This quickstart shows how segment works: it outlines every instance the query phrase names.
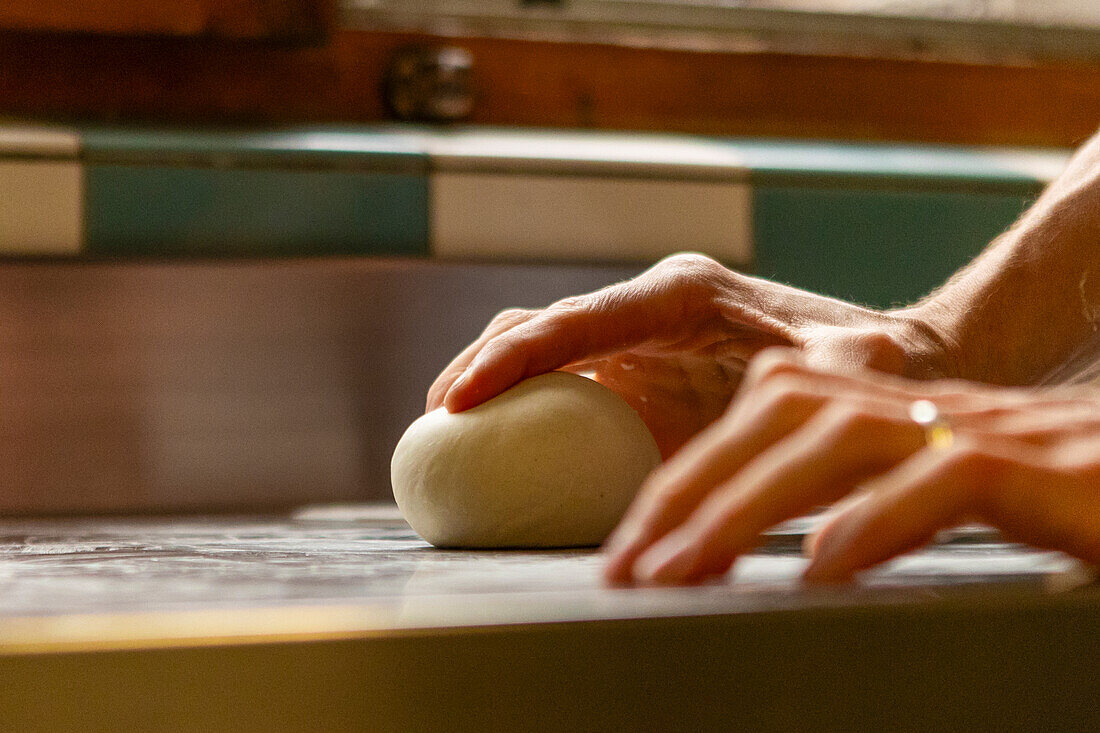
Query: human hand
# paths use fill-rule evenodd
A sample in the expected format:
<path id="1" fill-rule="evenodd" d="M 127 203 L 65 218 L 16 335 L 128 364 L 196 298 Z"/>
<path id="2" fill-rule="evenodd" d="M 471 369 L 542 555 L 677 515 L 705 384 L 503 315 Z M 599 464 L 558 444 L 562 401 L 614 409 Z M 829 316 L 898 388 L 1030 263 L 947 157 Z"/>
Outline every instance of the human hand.
<path id="1" fill-rule="evenodd" d="M 747 361 L 763 348 L 779 345 L 798 347 L 812 363 L 841 367 L 862 366 L 915 377 L 940 376 L 951 370 L 945 348 L 922 322 L 904 313 L 883 313 L 734 272 L 702 255 L 678 255 L 665 259 L 636 278 L 587 295 L 567 298 L 541 310 L 507 310 L 497 316 L 480 336 L 441 373 L 428 393 L 427 410 L 443 406 L 453 412 L 467 409 L 495 396 L 523 379 L 556 369 L 593 372 L 597 380 L 617 392 L 642 416 L 666 458 L 724 412 L 738 386 Z"/>
<path id="2" fill-rule="evenodd" d="M 804 578 L 814 581 L 843 581 L 861 570 L 928 542 L 938 530 L 974 519 L 997 527 L 1011 540 L 1064 551 L 1092 563 L 1100 563 L 1100 396 L 1085 392 L 1041 391 L 986 386 L 960 381 L 917 382 L 865 370 L 846 372 L 811 367 L 804 356 L 781 348 L 762 355 L 752 362 L 741 391 L 727 413 L 649 477 L 628 513 L 606 545 L 606 578 L 613 583 L 684 584 L 725 574 L 739 556 L 753 549 L 767 528 L 847 496 L 806 547 L 812 558 Z M 931 400 L 949 421 L 953 433 L 950 446 L 930 447 L 924 430 L 908 414 L 914 400 Z"/>

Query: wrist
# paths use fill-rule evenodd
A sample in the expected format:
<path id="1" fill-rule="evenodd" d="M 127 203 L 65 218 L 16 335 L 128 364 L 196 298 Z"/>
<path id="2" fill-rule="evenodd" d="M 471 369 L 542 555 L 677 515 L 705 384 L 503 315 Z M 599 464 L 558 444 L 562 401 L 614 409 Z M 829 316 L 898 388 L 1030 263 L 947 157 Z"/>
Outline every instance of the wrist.
<path id="1" fill-rule="evenodd" d="M 947 320 L 938 313 L 939 309 L 934 303 L 923 303 L 917 306 L 886 312 L 895 331 L 894 337 L 903 344 L 906 354 L 906 376 L 919 379 L 964 378 L 968 376 L 962 362 L 960 345 L 951 333 Z"/>

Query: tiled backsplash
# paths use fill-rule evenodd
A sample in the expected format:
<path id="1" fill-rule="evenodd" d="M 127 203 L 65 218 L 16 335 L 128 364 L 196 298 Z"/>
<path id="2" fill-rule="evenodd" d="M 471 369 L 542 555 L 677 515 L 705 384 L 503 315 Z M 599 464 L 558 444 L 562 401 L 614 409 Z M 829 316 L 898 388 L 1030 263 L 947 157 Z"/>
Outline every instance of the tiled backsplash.
<path id="1" fill-rule="evenodd" d="M 256 132 L 74 131 L 0 127 L 0 250 L 14 257 L 0 264 L 0 432 L 9 450 L 0 452 L 0 510 L 7 513 L 168 511 L 286 506 L 309 502 L 389 499 L 389 455 L 406 426 L 423 411 L 425 393 L 438 371 L 504 307 L 536 307 L 630 277 L 655 258 L 679 250 L 703 250 L 733 265 L 835 295 L 882 305 L 919 296 L 996 235 L 1064 163 L 1066 154 L 598 134 L 401 128 Z"/>
<path id="2" fill-rule="evenodd" d="M 737 267 L 815 290 L 878 305 L 910 300 L 926 292 L 1003 230 L 1065 162 L 1068 152 L 742 140 L 676 136 L 391 126 L 354 129 L 311 128 L 263 131 L 74 129 L 0 126 L 0 254 L 51 256 L 272 256 L 326 254 L 401 255 L 467 260 L 645 263 L 679 250 L 702 251 Z"/>

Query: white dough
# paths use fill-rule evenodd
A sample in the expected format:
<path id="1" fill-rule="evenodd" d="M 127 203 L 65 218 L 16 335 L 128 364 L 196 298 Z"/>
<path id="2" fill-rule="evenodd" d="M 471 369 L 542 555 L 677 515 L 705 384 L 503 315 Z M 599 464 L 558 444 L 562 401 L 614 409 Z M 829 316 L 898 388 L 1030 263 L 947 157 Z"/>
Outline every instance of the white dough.
<path id="1" fill-rule="evenodd" d="M 413 422 L 397 445 L 391 463 L 392 488 L 399 507 L 412 528 L 431 544 L 441 547 L 556 547 L 597 545 L 605 539 L 626 510 L 646 475 L 660 462 L 659 450 L 640 416 L 614 392 L 592 380 L 571 373 L 555 372 L 525 380 L 492 400 L 464 412 L 452 414 L 440 407 Z"/>

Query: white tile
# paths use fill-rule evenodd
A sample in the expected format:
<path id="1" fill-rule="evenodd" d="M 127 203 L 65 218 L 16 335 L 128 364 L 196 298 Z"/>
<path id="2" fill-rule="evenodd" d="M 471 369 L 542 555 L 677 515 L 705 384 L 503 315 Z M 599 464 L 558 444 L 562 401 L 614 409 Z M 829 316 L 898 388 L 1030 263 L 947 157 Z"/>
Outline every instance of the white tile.
<path id="1" fill-rule="evenodd" d="M 435 135 L 426 141 L 434 170 L 459 171 L 536 173 L 557 172 L 587 174 L 701 178 L 730 180 L 746 178 L 747 170 L 739 153 L 732 146 L 701 138 L 637 133 L 573 132 L 542 130 L 482 130 L 470 129 Z"/>
<path id="2" fill-rule="evenodd" d="M 1031 151 L 1016 149 L 990 149 L 984 153 L 991 161 L 1000 166 L 1003 171 L 1032 177 L 1043 182 L 1051 182 L 1061 174 L 1067 166 L 1071 156 L 1070 151 Z"/>
<path id="3" fill-rule="evenodd" d="M 81 166 L 78 162 L 56 161 L 0 160 L 0 254 L 43 255 L 75 254 L 80 252 L 82 244 L 83 202 L 83 180 Z"/>
<path id="4" fill-rule="evenodd" d="M 62 157 L 75 158 L 80 151 L 80 135 L 75 131 L 64 128 L 0 123 L 0 154 L 9 155 Z"/>
<path id="5" fill-rule="evenodd" d="M 736 182 L 662 180 L 638 178 L 492 173 L 436 172 L 431 177 L 431 215 L 433 255 L 448 258 L 576 261 L 625 261 L 648 262 L 678 251 L 703 252 L 731 265 L 744 265 L 752 260 L 751 190 L 749 184 Z"/>

